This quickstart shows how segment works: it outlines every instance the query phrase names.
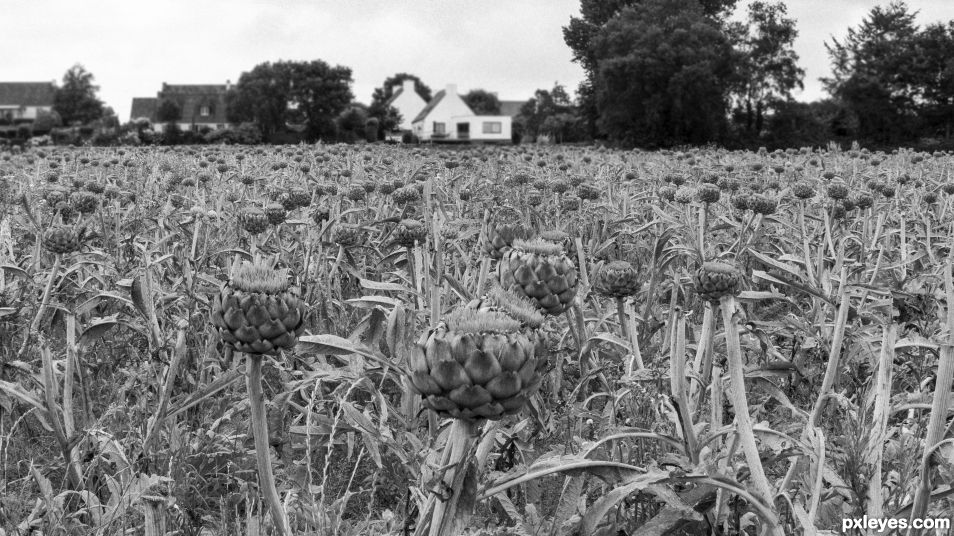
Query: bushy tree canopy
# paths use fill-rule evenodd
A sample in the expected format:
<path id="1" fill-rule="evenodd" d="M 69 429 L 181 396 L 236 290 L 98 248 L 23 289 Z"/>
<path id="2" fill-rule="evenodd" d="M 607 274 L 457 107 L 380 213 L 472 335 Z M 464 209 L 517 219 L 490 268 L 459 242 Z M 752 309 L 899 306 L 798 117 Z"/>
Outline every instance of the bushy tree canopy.
<path id="1" fill-rule="evenodd" d="M 283 61 L 259 64 L 250 71 L 242 74 L 234 89 L 227 94 L 228 116 L 230 122 L 237 123 L 252 121 L 258 124 L 266 138 L 282 130 L 286 124 L 303 125 L 308 139 L 334 136 L 335 130 L 334 119 L 349 105 L 353 97 L 350 87 L 352 80 L 351 69 L 343 66 L 332 66 L 321 60 L 308 61 Z"/>
<path id="2" fill-rule="evenodd" d="M 496 94 L 490 92 L 482 89 L 473 89 L 463 96 L 463 100 L 474 113 L 478 115 L 496 115 L 500 113 L 501 105 L 499 100 Z"/>
<path id="3" fill-rule="evenodd" d="M 912 114 L 918 91 L 917 63 L 913 62 L 918 35 L 915 16 L 903 2 L 894 2 L 886 7 L 876 6 L 856 29 L 851 27 L 843 40 L 833 39 L 826 47 L 832 61 L 832 77 L 823 80 L 829 93 L 844 104 L 858 119 L 858 137 L 884 142 L 895 141 L 911 128 Z"/>
<path id="4" fill-rule="evenodd" d="M 731 25 L 730 29 L 736 52 L 736 81 L 733 89 L 734 113 L 738 122 L 749 137 L 761 135 L 766 114 L 776 109 L 780 103 L 790 100 L 794 90 L 803 88 L 804 70 L 798 66 L 798 56 L 794 50 L 794 41 L 798 34 L 795 20 L 787 16 L 787 9 L 784 3 L 756 1 L 748 5 L 747 22 Z"/>
<path id="5" fill-rule="evenodd" d="M 733 76 L 732 45 L 720 25 L 709 18 L 696 0 L 646 0 L 624 9 L 604 25 L 593 39 L 591 49 L 599 60 L 592 78 L 599 112 L 599 126 L 605 134 L 626 144 L 663 145 L 702 143 L 718 139 L 725 126 L 727 93 Z"/>
<path id="6" fill-rule="evenodd" d="M 82 125 L 90 123 L 102 117 L 104 108 L 103 102 L 98 99 L 96 94 L 99 89 L 93 82 L 95 77 L 80 64 L 75 64 L 63 75 L 62 86 L 56 89 L 53 108 L 59 115 L 65 125 Z"/>

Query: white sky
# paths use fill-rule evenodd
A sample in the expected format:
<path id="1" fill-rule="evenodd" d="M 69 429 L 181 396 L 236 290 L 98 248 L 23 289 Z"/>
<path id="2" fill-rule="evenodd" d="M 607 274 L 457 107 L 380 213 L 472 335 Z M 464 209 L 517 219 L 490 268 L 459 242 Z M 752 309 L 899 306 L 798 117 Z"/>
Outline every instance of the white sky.
<path id="1" fill-rule="evenodd" d="M 436 91 L 448 83 L 456 83 L 462 93 L 476 87 L 494 91 L 504 100 L 523 100 L 558 81 L 573 91 L 583 76 L 562 39 L 562 26 L 579 11 L 579 0 L 201 0 L 0 0 L 0 81 L 60 80 L 65 70 L 78 61 L 95 75 L 102 99 L 115 109 L 122 122 L 128 120 L 132 96 L 155 96 L 162 83 L 225 83 L 262 61 L 319 59 L 353 68 L 355 99 L 368 104 L 375 87 L 397 71 L 415 73 Z M 843 36 L 849 26 L 857 25 L 876 2 L 865 0 L 788 0 L 789 14 L 798 20 L 800 33 L 796 48 L 807 73 L 802 101 L 824 96 L 818 78 L 828 73 L 829 62 L 823 44 L 832 35 Z M 921 11 L 920 22 L 954 19 L 954 0 L 911 0 L 908 5 Z"/>

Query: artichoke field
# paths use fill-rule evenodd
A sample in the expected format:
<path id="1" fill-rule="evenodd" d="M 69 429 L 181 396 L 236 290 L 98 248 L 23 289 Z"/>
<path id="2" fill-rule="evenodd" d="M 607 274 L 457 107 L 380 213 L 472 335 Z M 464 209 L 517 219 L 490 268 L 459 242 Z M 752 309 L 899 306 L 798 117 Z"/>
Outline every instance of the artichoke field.
<path id="1" fill-rule="evenodd" d="M 419 535 L 834 534 L 847 518 L 949 518 L 954 510 L 954 409 L 950 393 L 954 368 L 954 200 L 954 155 L 838 148 L 745 152 L 710 149 L 649 152 L 554 146 L 475 147 L 331 146 L 222 147 L 40 147 L 0 151 L 0 534 L 415 534 Z"/>

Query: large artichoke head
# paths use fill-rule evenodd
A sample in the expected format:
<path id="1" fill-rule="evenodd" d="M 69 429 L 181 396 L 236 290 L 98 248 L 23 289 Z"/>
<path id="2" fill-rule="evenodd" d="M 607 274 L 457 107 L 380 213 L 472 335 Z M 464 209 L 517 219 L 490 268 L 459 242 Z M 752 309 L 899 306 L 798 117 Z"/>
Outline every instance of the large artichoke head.
<path id="1" fill-rule="evenodd" d="M 470 420 L 495 419 L 518 412 L 538 388 L 541 380 L 540 363 L 545 361 L 545 355 L 540 355 L 540 348 L 518 321 L 501 312 L 462 309 L 450 315 L 435 328 L 426 333 L 411 351 L 411 383 L 415 391 L 421 394 L 427 407 L 441 416 Z"/>
<path id="2" fill-rule="evenodd" d="M 225 343 L 238 351 L 253 354 L 275 354 L 280 348 L 293 348 L 304 327 L 305 305 L 295 288 L 291 288 L 287 271 L 275 269 L 261 262 L 244 262 L 234 271 L 231 278 L 214 298 L 212 308 L 212 322 Z"/>

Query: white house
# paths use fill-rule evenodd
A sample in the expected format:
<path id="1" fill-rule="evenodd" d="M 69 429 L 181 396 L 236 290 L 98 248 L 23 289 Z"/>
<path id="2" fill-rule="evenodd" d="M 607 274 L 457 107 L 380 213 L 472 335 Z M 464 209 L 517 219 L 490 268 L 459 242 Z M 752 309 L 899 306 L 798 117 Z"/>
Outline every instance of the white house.
<path id="1" fill-rule="evenodd" d="M 391 97 L 387 103 L 387 106 L 395 108 L 401 115 L 401 122 L 397 128 L 403 131 L 412 129 L 412 120 L 426 107 L 427 103 L 415 90 L 415 80 L 405 79 L 401 85 L 394 85 Z"/>
<path id="2" fill-rule="evenodd" d="M 457 92 L 456 84 L 449 84 L 446 88 L 438 92 L 426 106 L 412 121 L 412 131 L 422 141 L 467 143 L 465 142 L 511 143 L 512 117 L 505 115 L 483 116 L 475 115 Z"/>

